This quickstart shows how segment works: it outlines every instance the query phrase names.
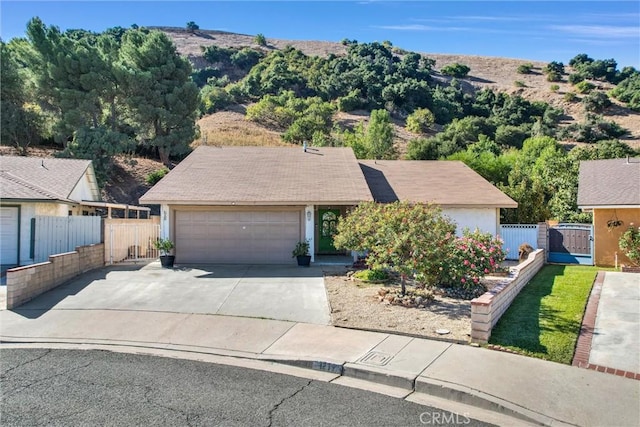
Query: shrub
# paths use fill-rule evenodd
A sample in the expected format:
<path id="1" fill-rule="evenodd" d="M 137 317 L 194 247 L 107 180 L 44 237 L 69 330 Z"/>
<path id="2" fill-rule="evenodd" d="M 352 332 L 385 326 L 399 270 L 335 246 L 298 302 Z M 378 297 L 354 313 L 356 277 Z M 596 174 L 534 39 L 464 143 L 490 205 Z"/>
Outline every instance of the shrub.
<path id="1" fill-rule="evenodd" d="M 577 96 L 575 92 L 566 92 L 563 97 L 564 101 L 569 102 L 573 102 L 576 100 Z"/>
<path id="2" fill-rule="evenodd" d="M 380 269 L 369 269 L 365 270 L 358 271 L 353 274 L 354 277 L 364 282 L 368 282 L 379 283 L 387 281 L 389 279 L 389 275 L 387 271 Z"/>
<path id="3" fill-rule="evenodd" d="M 562 80 L 562 75 L 559 73 L 553 71 L 546 73 L 547 77 L 547 81 L 552 82 L 557 82 Z"/>
<path id="4" fill-rule="evenodd" d="M 434 123 L 435 119 L 433 113 L 429 110 L 425 108 L 421 108 L 416 110 L 407 117 L 406 124 L 406 129 L 411 132 L 416 133 L 426 133 L 431 127 Z"/>
<path id="5" fill-rule="evenodd" d="M 590 93 L 582 99 L 582 104 L 584 105 L 585 111 L 590 112 L 595 112 L 599 113 L 611 105 L 611 102 L 606 94 L 602 92 L 594 92 Z"/>
<path id="6" fill-rule="evenodd" d="M 621 249 L 634 265 L 640 265 L 640 228 L 633 227 L 633 224 L 622 234 L 619 240 L 619 248 Z"/>
<path id="7" fill-rule="evenodd" d="M 523 81 L 517 80 L 515 82 L 514 80 L 514 85 L 517 87 L 523 88 L 527 86 L 526 85 Z"/>
<path id="8" fill-rule="evenodd" d="M 595 85 L 587 81 L 581 81 L 575 85 L 575 87 L 578 93 L 585 94 L 589 93 L 589 92 L 595 88 Z"/>
<path id="9" fill-rule="evenodd" d="M 580 82 L 583 81 L 584 81 L 585 77 L 580 73 L 573 73 L 569 75 L 568 80 L 570 84 L 575 85 Z"/>
<path id="10" fill-rule="evenodd" d="M 201 90 L 201 101 L 200 110 L 202 114 L 211 114 L 225 108 L 233 103 L 233 98 L 224 88 L 208 85 Z"/>
<path id="11" fill-rule="evenodd" d="M 267 46 L 267 41 L 265 36 L 261 33 L 259 33 L 254 37 L 254 41 L 257 45 L 262 46 Z"/>
<path id="12" fill-rule="evenodd" d="M 162 179 L 169 171 L 167 168 L 163 168 L 152 172 L 146 175 L 145 180 L 146 183 L 152 186 L 154 185 Z"/>
<path id="13" fill-rule="evenodd" d="M 550 90 L 555 93 L 560 89 L 559 85 L 555 84 L 554 84 L 550 86 Z"/>
<path id="14" fill-rule="evenodd" d="M 622 81 L 610 92 L 611 96 L 621 101 L 626 103 L 629 108 L 636 111 L 640 111 L 640 73 L 636 72 Z"/>
<path id="15" fill-rule="evenodd" d="M 548 63 L 543 69 L 544 74 L 555 73 L 559 75 L 560 75 L 564 74 L 565 70 L 562 62 L 551 61 L 553 62 Z"/>
<path id="16" fill-rule="evenodd" d="M 500 263 L 504 261 L 506 254 L 502 247 L 502 240 L 498 238 L 494 238 L 490 233 L 484 233 L 477 229 L 472 232 L 468 229 L 464 229 L 462 237 L 456 239 L 453 250 L 445 260 L 442 270 L 441 283 L 452 287 L 473 288 L 479 284 L 480 279 L 487 274 L 494 272 L 500 267 Z"/>
<path id="17" fill-rule="evenodd" d="M 530 63 L 526 63 L 518 66 L 517 71 L 520 74 L 530 74 L 532 70 L 533 66 L 534 65 Z"/>
<path id="18" fill-rule="evenodd" d="M 338 98 L 337 102 L 338 110 L 343 112 L 347 112 L 355 110 L 361 108 L 366 104 L 366 100 L 361 97 L 361 93 L 359 89 L 355 89 L 350 91 L 348 95 Z"/>
<path id="19" fill-rule="evenodd" d="M 461 78 L 466 77 L 471 68 L 463 64 L 455 63 L 443 67 L 440 72 L 441 74 L 451 76 L 457 78 Z"/>

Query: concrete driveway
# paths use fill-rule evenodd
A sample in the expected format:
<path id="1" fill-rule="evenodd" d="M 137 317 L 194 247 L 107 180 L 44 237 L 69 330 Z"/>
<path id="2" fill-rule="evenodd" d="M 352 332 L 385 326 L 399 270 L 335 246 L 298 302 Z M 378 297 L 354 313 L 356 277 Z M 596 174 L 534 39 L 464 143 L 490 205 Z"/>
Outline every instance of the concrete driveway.
<path id="1" fill-rule="evenodd" d="M 23 305 L 15 311 L 23 312 L 54 309 L 59 310 L 112 310 L 147 311 L 198 314 L 211 314 L 272 319 L 326 325 L 330 324 L 330 311 L 323 278 L 323 270 L 319 267 L 301 268 L 297 266 L 225 265 L 188 266 L 171 270 L 161 268 L 159 261 L 143 266 L 118 266 L 101 269 L 90 272 Z"/>
<path id="2" fill-rule="evenodd" d="M 640 374 L 640 275 L 636 273 L 606 272 L 603 283 L 598 305 L 589 359 L 588 363 Z"/>

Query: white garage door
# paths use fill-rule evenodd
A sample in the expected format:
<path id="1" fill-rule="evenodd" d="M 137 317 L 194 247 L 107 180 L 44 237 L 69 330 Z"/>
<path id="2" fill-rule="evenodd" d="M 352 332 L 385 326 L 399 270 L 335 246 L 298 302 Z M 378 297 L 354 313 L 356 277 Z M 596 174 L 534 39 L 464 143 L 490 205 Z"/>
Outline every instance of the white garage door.
<path id="1" fill-rule="evenodd" d="M 0 207 L 0 265 L 18 265 L 18 245 L 19 233 L 18 229 L 19 225 L 19 209 L 16 207 Z"/>
<path id="2" fill-rule="evenodd" d="M 177 263 L 227 263 L 244 264 L 249 263 L 272 264 L 292 263 L 291 252 L 301 236 L 300 220 L 301 210 L 275 210 L 271 211 L 176 211 L 175 248 Z"/>

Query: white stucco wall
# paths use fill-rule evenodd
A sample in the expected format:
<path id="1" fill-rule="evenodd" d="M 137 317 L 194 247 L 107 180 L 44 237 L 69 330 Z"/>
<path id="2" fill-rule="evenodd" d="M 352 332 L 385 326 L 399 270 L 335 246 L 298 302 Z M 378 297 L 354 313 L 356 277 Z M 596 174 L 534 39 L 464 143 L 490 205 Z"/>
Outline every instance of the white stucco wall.
<path id="1" fill-rule="evenodd" d="M 160 221 L 160 238 L 170 238 L 174 240 L 177 238 L 171 235 L 170 225 L 172 222 L 170 216 L 171 211 L 170 210 L 169 205 L 165 204 L 161 204 Z"/>
<path id="2" fill-rule="evenodd" d="M 495 235 L 499 234 L 499 209 L 493 208 L 448 208 L 443 209 L 443 213 L 457 223 L 456 234 L 461 237 L 464 228 L 468 228 L 472 231 L 477 228 L 484 232 L 488 232 L 495 236 Z"/>
<path id="3" fill-rule="evenodd" d="M 309 241 L 310 249 L 311 261 L 315 263 L 315 220 L 314 205 L 307 205 L 305 208 L 305 212 L 303 220 L 304 224 L 305 235 L 305 239 Z"/>
<path id="4" fill-rule="evenodd" d="M 75 201 L 96 201 L 100 200 L 99 194 L 99 190 L 95 181 L 90 179 L 88 172 L 85 173 L 72 191 L 68 198 Z"/>

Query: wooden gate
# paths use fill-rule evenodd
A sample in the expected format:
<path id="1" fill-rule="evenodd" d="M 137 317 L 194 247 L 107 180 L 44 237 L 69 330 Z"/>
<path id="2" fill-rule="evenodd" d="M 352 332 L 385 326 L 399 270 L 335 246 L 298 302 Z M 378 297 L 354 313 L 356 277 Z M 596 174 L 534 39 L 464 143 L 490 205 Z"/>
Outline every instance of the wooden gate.
<path id="1" fill-rule="evenodd" d="M 574 264 L 593 265 L 593 226 L 588 224 L 559 224 L 548 228 L 548 261 L 553 262 L 567 264 Z"/>

